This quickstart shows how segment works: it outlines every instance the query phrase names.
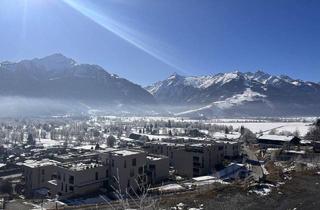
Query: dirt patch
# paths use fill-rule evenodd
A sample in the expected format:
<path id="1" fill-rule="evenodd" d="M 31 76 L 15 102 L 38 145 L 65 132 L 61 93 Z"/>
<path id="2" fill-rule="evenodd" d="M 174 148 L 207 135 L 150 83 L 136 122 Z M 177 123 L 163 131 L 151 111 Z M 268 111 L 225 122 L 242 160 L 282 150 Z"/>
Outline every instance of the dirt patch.
<path id="1" fill-rule="evenodd" d="M 189 206 L 194 207 L 204 203 L 205 209 L 226 209 L 235 210 L 239 209 L 258 210 L 266 210 L 275 209 L 284 210 L 297 208 L 298 209 L 319 209 L 320 203 L 320 175 L 317 175 L 313 172 L 307 172 L 305 173 L 293 173 L 293 178 L 277 188 L 274 188 L 272 192 L 267 196 L 259 196 L 255 194 L 250 194 L 242 188 L 238 186 L 229 186 L 219 190 L 188 194 L 187 196 L 180 195 L 176 195 L 168 202 L 163 202 L 162 205 L 165 209 L 180 203 L 184 203 Z"/>

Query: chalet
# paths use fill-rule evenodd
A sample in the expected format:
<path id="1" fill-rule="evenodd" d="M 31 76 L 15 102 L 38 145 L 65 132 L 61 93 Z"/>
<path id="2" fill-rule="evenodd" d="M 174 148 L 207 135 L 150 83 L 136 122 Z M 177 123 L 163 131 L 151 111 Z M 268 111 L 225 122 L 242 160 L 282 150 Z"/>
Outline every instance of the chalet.
<path id="1" fill-rule="evenodd" d="M 295 136 L 290 136 L 272 135 L 263 135 L 258 137 L 257 136 L 257 141 L 260 145 L 260 147 L 264 148 L 268 148 L 272 147 L 273 148 L 282 147 L 286 145 L 290 146 L 293 145 L 299 145 L 301 140 L 301 139 Z"/>

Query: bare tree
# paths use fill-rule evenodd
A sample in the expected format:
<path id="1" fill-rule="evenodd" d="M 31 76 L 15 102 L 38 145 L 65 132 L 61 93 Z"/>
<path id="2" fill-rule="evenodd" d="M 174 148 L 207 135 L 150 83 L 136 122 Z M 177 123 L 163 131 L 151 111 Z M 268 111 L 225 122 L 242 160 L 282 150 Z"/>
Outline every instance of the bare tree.
<path id="1" fill-rule="evenodd" d="M 118 169 L 117 172 L 117 176 L 113 177 L 115 181 L 115 186 L 111 186 L 113 189 L 117 198 L 122 209 L 133 209 L 150 210 L 154 210 L 159 209 L 159 207 L 161 196 L 160 197 L 156 199 L 149 194 L 150 185 L 144 186 L 146 185 L 141 184 L 140 185 L 138 180 L 135 180 L 135 183 L 138 189 L 134 188 L 131 184 L 128 188 L 126 188 L 124 192 L 121 189 L 119 174 Z M 114 210 L 115 209 L 116 209 L 114 205 L 110 204 Z M 144 182 L 139 182 L 142 183 Z"/>

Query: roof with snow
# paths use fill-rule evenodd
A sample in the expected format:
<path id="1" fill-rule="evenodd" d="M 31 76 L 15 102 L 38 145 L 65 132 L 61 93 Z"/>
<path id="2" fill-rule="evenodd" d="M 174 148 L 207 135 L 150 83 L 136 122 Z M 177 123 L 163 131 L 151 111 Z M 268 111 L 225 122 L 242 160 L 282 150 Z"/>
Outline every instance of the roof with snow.
<path id="1" fill-rule="evenodd" d="M 297 137 L 293 136 L 289 136 L 275 135 L 274 135 L 264 135 L 260 136 L 256 139 L 261 140 L 276 141 L 290 142 L 291 141 L 295 138 Z"/>
<path id="2" fill-rule="evenodd" d="M 55 165 L 59 164 L 60 162 L 49 159 L 44 159 L 39 161 L 35 160 L 27 160 L 21 165 L 23 165 L 27 167 L 34 168 L 46 166 Z"/>

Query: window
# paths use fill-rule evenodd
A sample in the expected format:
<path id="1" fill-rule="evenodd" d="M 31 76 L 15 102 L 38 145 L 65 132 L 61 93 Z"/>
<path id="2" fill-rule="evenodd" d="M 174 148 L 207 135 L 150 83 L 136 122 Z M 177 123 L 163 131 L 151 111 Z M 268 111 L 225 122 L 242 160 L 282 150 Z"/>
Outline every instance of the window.
<path id="1" fill-rule="evenodd" d="M 106 177 L 110 176 L 109 175 L 109 172 L 107 168 L 106 173 Z"/>
<path id="2" fill-rule="evenodd" d="M 114 167 L 114 160 L 112 160 L 112 167 Z"/>
<path id="3" fill-rule="evenodd" d="M 139 167 L 138 172 L 140 174 L 144 173 L 143 172 L 143 167 Z"/>
<path id="4" fill-rule="evenodd" d="M 73 192 L 74 191 L 74 187 L 73 186 L 69 186 L 69 191 Z"/>
<path id="5" fill-rule="evenodd" d="M 99 178 L 98 172 L 96 172 L 95 175 L 95 180 L 98 180 Z"/>
<path id="6" fill-rule="evenodd" d="M 124 160 L 124 168 L 128 167 L 126 165 L 126 160 Z"/>
<path id="7" fill-rule="evenodd" d="M 130 176 L 133 177 L 134 175 L 134 169 L 132 167 L 130 171 Z"/>
<path id="8" fill-rule="evenodd" d="M 136 158 L 135 158 L 133 159 L 132 160 L 132 166 L 136 166 Z"/>
<path id="9" fill-rule="evenodd" d="M 74 176 L 71 176 L 70 174 L 69 179 L 69 184 L 74 184 Z"/>
<path id="10" fill-rule="evenodd" d="M 45 170 L 43 168 L 41 172 L 42 174 L 43 176 L 45 174 Z"/>

